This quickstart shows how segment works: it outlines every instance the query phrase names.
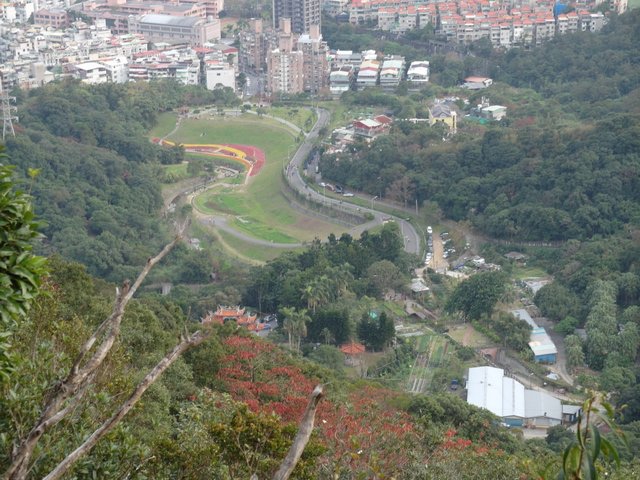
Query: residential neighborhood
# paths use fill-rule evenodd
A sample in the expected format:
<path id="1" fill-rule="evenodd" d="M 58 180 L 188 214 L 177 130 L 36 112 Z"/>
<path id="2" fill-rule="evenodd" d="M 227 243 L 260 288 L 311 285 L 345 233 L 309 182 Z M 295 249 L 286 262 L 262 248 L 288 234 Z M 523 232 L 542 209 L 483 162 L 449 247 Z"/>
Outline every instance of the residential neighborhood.
<path id="1" fill-rule="evenodd" d="M 430 81 L 430 59 L 424 58 L 407 63 L 404 57 L 368 49 L 360 52 L 331 49 L 321 34 L 321 0 L 305 0 L 303 10 L 292 9 L 290 2 L 274 1 L 272 22 L 257 18 L 239 22 L 234 32 L 223 29 L 220 13 L 224 11 L 224 0 L 214 0 L 141 3 L 124 0 L 95 0 L 71 5 L 68 0 L 18 0 L 2 4 L 0 20 L 0 74 L 4 88 L 36 88 L 57 78 L 73 77 L 90 84 L 111 82 L 146 81 L 161 78 L 172 78 L 184 84 L 204 84 L 209 90 L 228 86 L 241 95 L 257 94 L 265 98 L 280 94 L 291 95 L 302 93 L 337 97 L 349 90 L 376 87 L 391 91 L 406 79 L 409 89 L 419 89 Z M 416 0 L 335 0 L 322 3 L 323 12 L 342 21 L 399 35 L 430 26 L 437 38 L 456 44 L 468 44 L 487 37 L 494 47 L 507 48 L 537 45 L 555 36 L 578 31 L 597 32 L 607 23 L 607 16 L 592 9 L 597 5 L 593 0 L 581 1 L 570 11 L 550 1 L 532 3 L 516 1 L 488 2 L 484 0 L 423 3 Z M 491 86 L 492 78 L 468 77 L 462 86 L 471 90 Z M 626 11 L 627 0 L 611 0 L 609 10 L 618 13 Z M 492 106 L 483 117 L 498 120 L 505 114 Z M 257 80 L 251 86 L 241 75 Z"/>

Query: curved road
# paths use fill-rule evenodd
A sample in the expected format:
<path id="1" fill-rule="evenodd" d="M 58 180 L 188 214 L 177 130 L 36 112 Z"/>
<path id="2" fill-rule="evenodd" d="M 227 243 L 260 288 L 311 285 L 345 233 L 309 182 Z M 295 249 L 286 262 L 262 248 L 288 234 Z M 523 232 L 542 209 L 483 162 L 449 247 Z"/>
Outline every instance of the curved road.
<path id="1" fill-rule="evenodd" d="M 294 154 L 286 169 L 286 180 L 290 187 L 314 200 L 318 203 L 322 203 L 334 209 L 360 216 L 364 213 L 369 213 L 374 216 L 372 220 L 352 229 L 352 233 L 359 233 L 383 223 L 384 219 L 392 219 L 398 223 L 403 237 L 405 251 L 420 256 L 421 252 L 420 245 L 420 236 L 414 226 L 403 218 L 380 212 L 371 208 L 361 207 L 348 202 L 324 196 L 309 187 L 301 177 L 300 172 L 303 162 L 307 158 L 319 136 L 319 131 L 329 124 L 330 116 L 327 110 L 318 108 L 316 111 L 318 118 L 316 123 Z M 224 231 L 245 241 L 259 245 L 280 248 L 294 248 L 302 244 L 277 244 L 245 235 L 226 224 L 226 218 L 219 216 L 209 216 L 209 222 L 204 218 L 198 219 L 203 223 L 208 223 Z M 190 189 L 180 193 L 186 193 Z M 283 123 L 290 123 L 285 120 Z M 368 200 L 366 197 L 359 197 Z"/>
<path id="2" fill-rule="evenodd" d="M 323 109 L 316 109 L 318 120 L 294 155 L 286 170 L 286 180 L 291 187 L 299 192 L 307 195 L 318 203 L 323 203 L 334 209 L 348 212 L 360 216 L 364 213 L 371 213 L 374 219 L 356 228 L 360 232 L 381 224 L 385 218 L 391 218 L 399 224 L 403 238 L 405 251 L 419 256 L 421 252 L 420 245 L 420 236 L 414 226 L 409 222 L 402 218 L 377 211 L 373 209 L 358 206 L 347 202 L 324 196 L 307 186 L 300 174 L 303 162 L 307 158 L 313 147 L 314 142 L 318 138 L 320 130 L 328 125 L 330 117 L 328 111 Z"/>

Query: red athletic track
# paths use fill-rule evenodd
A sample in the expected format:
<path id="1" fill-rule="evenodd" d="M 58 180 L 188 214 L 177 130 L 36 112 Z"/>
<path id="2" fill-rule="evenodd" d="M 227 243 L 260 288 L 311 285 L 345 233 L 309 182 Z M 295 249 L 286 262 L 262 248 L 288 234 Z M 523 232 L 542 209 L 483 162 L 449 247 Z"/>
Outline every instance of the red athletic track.
<path id="1" fill-rule="evenodd" d="M 265 162 L 265 158 L 264 151 L 254 146 L 233 144 L 214 144 L 217 145 L 226 146 L 240 150 L 247 154 L 247 159 L 251 165 L 249 168 L 249 176 L 255 176 L 258 174 Z M 187 148 L 185 151 L 195 153 L 208 153 L 212 155 L 227 158 L 233 160 L 234 156 L 227 155 L 217 152 L 217 149 L 211 149 L 214 151 L 207 151 L 205 146 L 198 148 Z M 163 140 L 159 138 L 153 138 L 152 142 L 162 145 Z"/>

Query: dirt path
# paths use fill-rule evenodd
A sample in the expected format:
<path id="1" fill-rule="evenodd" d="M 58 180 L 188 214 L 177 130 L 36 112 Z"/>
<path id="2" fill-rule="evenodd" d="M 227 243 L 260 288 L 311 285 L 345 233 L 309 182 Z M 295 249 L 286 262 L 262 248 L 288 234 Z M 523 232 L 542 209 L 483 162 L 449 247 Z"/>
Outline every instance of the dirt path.
<path id="1" fill-rule="evenodd" d="M 464 335 L 462 341 L 462 345 L 465 346 L 469 346 L 471 337 L 473 334 L 474 330 L 471 324 L 467 324 Z"/>

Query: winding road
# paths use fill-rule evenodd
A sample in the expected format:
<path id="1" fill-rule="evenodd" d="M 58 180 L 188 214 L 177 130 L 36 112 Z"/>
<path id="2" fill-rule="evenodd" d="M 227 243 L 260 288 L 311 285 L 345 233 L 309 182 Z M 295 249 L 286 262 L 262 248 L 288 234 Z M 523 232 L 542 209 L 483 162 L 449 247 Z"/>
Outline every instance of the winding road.
<path id="1" fill-rule="evenodd" d="M 371 208 L 360 207 L 345 201 L 324 196 L 312 189 L 306 184 L 300 174 L 304 160 L 308 157 L 321 130 L 329 124 L 330 116 L 328 110 L 316 109 L 318 120 L 296 152 L 286 169 L 286 180 L 290 187 L 318 202 L 329 206 L 333 209 L 359 216 L 368 213 L 373 214 L 373 220 L 360 225 L 354 229 L 354 233 L 358 233 L 384 223 L 384 219 L 390 218 L 397 222 L 400 228 L 403 239 L 405 251 L 419 256 L 421 252 L 420 243 L 420 236 L 414 226 L 403 218 L 383 213 Z"/>
<path id="2" fill-rule="evenodd" d="M 373 216 L 372 220 L 351 229 L 350 233 L 356 235 L 374 227 L 383 224 L 385 220 L 392 219 L 399 225 L 403 239 L 405 252 L 421 256 L 420 235 L 412 224 L 403 218 L 378 211 L 372 208 L 360 207 L 345 200 L 339 200 L 322 195 L 309 187 L 305 182 L 300 174 L 304 162 L 310 153 L 319 137 L 319 132 L 329 124 L 330 116 L 329 112 L 324 109 L 316 108 L 317 121 L 295 152 L 290 162 L 286 167 L 286 181 L 291 188 L 317 202 L 336 210 L 358 216 L 369 213 Z M 197 217 L 201 223 L 215 227 L 246 242 L 267 247 L 284 249 L 297 247 L 303 244 L 290 243 L 286 244 L 274 243 L 252 237 L 240 232 L 227 224 L 224 216 L 218 216 L 204 215 L 200 213 Z M 285 120 L 281 121 L 301 133 L 299 128 L 294 126 Z M 184 194 L 190 191 L 190 187 L 174 195 Z M 363 195 L 357 196 L 368 201 L 372 199 Z M 231 115 L 237 111 L 229 111 Z M 378 200 L 377 203 L 385 203 Z M 390 207 L 394 206 L 384 204 Z"/>

